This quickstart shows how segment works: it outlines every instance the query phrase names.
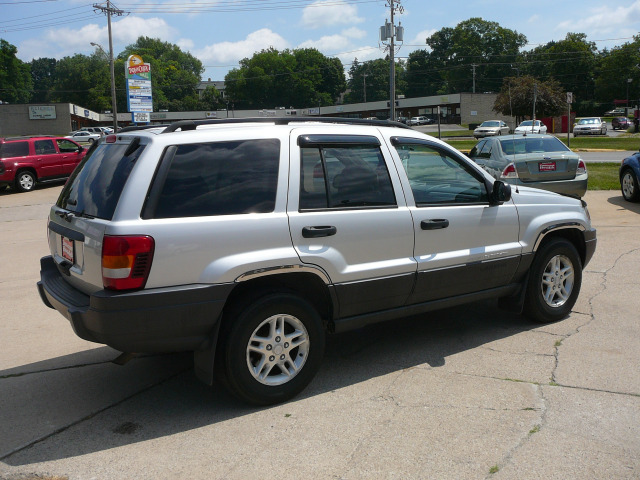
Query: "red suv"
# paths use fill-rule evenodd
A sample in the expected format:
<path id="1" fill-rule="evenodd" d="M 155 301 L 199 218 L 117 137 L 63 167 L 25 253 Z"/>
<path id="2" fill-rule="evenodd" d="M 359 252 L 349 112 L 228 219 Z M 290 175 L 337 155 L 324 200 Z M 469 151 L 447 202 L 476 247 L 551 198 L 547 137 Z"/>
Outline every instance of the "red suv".
<path id="1" fill-rule="evenodd" d="M 22 193 L 33 190 L 37 182 L 45 182 L 63 179 L 69 176 L 79 162 L 86 154 L 86 149 L 70 139 L 53 137 L 24 137 L 0 138 L 0 187 L 11 186 Z"/>

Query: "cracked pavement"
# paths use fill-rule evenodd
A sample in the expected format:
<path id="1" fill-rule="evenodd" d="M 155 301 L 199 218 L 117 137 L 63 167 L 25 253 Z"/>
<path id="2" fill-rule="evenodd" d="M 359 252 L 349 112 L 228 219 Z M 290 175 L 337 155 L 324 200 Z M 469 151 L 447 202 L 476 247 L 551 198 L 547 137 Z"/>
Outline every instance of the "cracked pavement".
<path id="1" fill-rule="evenodd" d="M 188 479 L 310 478 L 340 480 L 363 479 L 640 479 L 640 204 L 625 203 L 618 191 L 588 192 L 586 199 L 599 236 L 596 254 L 584 272 L 582 291 L 571 315 L 559 323 L 540 325 L 497 309 L 492 301 L 436 312 L 329 337 L 323 366 L 315 380 L 299 397 L 286 404 L 260 409 L 240 405 L 220 390 L 210 390 L 195 379 L 189 354 L 138 356 L 122 367 L 112 362 L 120 352 L 76 338 L 66 320 L 42 304 L 34 284 L 39 277 L 39 258 L 48 253 L 45 238 L 45 218 L 61 187 L 49 186 L 24 195 L 0 192 L 1 289 L 0 354 L 0 479 Z"/>

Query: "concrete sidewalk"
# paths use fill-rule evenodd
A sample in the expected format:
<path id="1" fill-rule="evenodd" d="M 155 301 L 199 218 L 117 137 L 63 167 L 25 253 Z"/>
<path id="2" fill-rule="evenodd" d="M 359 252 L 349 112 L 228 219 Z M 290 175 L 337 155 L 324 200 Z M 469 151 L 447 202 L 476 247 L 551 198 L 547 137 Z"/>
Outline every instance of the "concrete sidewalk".
<path id="1" fill-rule="evenodd" d="M 572 314 L 560 323 L 538 325 L 484 303 L 408 318 L 329 338 L 323 367 L 308 389 L 290 403 L 262 409 L 243 407 L 220 390 L 208 390 L 192 375 L 190 354 L 138 357 L 122 367 L 110 362 L 119 352 L 78 339 L 60 314 L 43 306 L 34 287 L 39 275 L 39 257 L 48 253 L 45 237 L 46 216 L 61 187 L 47 187 L 28 194 L 0 193 L 0 289 L 0 479 L 250 479 L 254 478 L 313 479 L 639 479 L 640 471 L 640 204 L 625 203 L 618 191 L 588 192 L 586 198 L 598 236 L 598 248 L 584 275 L 582 292 Z"/>

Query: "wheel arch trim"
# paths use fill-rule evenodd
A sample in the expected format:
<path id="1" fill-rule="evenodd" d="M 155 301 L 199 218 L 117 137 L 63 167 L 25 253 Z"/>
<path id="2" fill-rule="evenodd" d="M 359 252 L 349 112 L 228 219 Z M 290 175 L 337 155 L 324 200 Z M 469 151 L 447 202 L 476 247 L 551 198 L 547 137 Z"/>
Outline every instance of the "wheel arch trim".
<path id="1" fill-rule="evenodd" d="M 263 277 L 285 273 L 310 273 L 315 275 L 320 278 L 325 285 L 330 285 L 331 281 L 327 273 L 319 267 L 310 265 L 305 265 L 294 264 L 290 265 L 285 265 L 268 267 L 249 271 L 244 273 L 236 278 L 234 282 L 239 283 Z"/>
<path id="2" fill-rule="evenodd" d="M 562 230 L 574 229 L 582 232 L 586 231 L 586 227 L 578 222 L 572 222 L 568 223 L 557 224 L 551 225 L 542 230 L 538 235 L 533 247 L 533 252 L 536 252 L 540 246 L 542 242 L 546 237 L 550 233 Z"/>

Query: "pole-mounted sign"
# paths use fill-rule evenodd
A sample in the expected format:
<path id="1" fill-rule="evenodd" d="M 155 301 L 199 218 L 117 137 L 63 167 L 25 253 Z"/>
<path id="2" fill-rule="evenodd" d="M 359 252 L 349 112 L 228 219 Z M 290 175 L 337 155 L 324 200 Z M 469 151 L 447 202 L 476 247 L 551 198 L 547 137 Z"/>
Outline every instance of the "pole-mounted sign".
<path id="1" fill-rule="evenodd" d="M 128 109 L 132 114 L 132 120 L 138 124 L 140 119 L 147 117 L 141 115 L 136 118 L 136 113 L 146 112 L 149 113 L 153 112 L 151 77 L 151 67 L 149 63 L 144 63 L 143 59 L 137 55 L 130 55 L 125 63 L 125 72 L 127 87 L 127 103 Z"/>

